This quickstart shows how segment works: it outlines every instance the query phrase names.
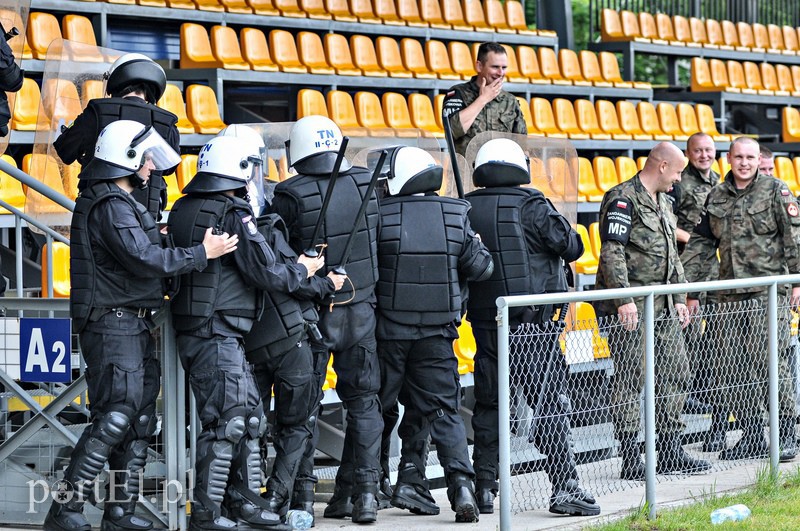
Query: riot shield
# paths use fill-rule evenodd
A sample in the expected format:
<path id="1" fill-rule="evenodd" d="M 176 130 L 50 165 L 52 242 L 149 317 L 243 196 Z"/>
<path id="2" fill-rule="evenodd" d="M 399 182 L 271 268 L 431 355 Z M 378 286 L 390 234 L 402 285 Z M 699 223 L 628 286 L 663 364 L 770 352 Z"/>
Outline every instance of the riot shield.
<path id="1" fill-rule="evenodd" d="M 508 138 L 520 145 L 529 159 L 531 182 L 528 186 L 533 187 L 543 192 L 561 214 L 569 220 L 572 225 L 577 224 L 578 158 L 575 148 L 569 140 L 546 137 L 494 132 L 484 132 L 475 136 L 467 146 L 466 158 L 469 174 L 463 173 L 465 192 L 474 191 L 475 187 L 472 181 L 471 173 L 478 150 L 488 141 L 497 138 Z"/>
<path id="2" fill-rule="evenodd" d="M 124 52 L 59 39 L 54 41 L 48 48 L 43 75 L 37 129 L 34 135 L 34 146 L 28 173 L 57 191 L 73 199 L 77 196 L 77 177 L 80 172 L 79 162 L 68 165 L 63 164 L 53 147 L 53 143 L 61 133 L 82 111 L 90 99 L 103 96 L 103 76 L 115 59 Z M 47 222 L 51 226 L 69 225 L 71 217 L 64 209 L 29 188 L 26 199 L 26 213 Z"/>
<path id="3" fill-rule="evenodd" d="M 30 0 L 0 0 L 0 22 L 5 33 L 5 38 L 14 57 L 14 61 L 20 68 L 23 58 L 26 30 L 30 8 Z M 11 124 L 9 119 L 9 134 L 0 138 L 0 154 L 5 153 L 10 139 L 11 131 Z M 8 102 L 9 112 L 13 111 L 16 94 L 7 91 L 6 95 Z"/>

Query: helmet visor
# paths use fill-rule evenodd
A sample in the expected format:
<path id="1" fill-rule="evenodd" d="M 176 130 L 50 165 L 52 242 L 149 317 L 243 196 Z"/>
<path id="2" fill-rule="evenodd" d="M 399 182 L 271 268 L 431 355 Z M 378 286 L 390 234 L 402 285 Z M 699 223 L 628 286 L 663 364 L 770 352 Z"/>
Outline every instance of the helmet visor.
<path id="1" fill-rule="evenodd" d="M 181 161 L 179 154 L 164 140 L 151 125 L 145 129 L 133 139 L 130 146 L 134 153 L 142 153 L 142 157 L 139 163 L 140 168 L 146 162 L 152 162 L 154 170 L 166 170 L 177 166 Z"/>
<path id="2" fill-rule="evenodd" d="M 265 204 L 264 181 L 264 162 L 263 158 L 252 156 L 247 158 L 252 166 L 252 171 L 247 183 L 247 192 L 250 199 L 250 204 L 257 216 L 260 214 Z"/>

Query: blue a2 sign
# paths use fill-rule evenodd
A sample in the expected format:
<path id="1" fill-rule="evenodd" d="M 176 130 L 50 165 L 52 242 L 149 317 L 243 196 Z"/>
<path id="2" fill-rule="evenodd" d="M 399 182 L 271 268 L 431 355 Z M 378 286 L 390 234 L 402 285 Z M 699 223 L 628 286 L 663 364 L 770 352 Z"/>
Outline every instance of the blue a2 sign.
<path id="1" fill-rule="evenodd" d="M 20 380 L 28 382 L 54 382 L 67 383 L 71 381 L 71 319 L 23 318 L 20 321 Z"/>

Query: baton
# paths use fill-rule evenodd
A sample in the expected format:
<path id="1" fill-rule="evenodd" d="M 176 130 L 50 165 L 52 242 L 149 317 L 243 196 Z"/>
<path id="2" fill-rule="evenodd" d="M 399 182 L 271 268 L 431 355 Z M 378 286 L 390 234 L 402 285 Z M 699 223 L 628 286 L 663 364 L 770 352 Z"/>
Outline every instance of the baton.
<path id="1" fill-rule="evenodd" d="M 459 199 L 464 199 L 465 195 L 457 160 L 449 117 L 445 116 L 444 107 L 443 105 L 442 116 L 442 120 L 445 134 L 445 138 L 450 157 L 457 194 Z"/>
<path id="2" fill-rule="evenodd" d="M 316 258 L 319 254 L 316 248 L 320 234 L 323 221 L 331 199 L 333 190 L 340 171 L 341 166 L 344 160 L 344 156 L 347 145 L 349 141 L 349 137 L 345 136 L 342 140 L 334 165 L 334 167 L 329 180 L 329 184 L 320 210 L 319 216 L 316 222 L 312 236 L 309 248 L 302 253 L 311 258 Z"/>
<path id="3" fill-rule="evenodd" d="M 333 269 L 333 272 L 339 275 L 347 275 L 345 267 L 349 260 L 356 233 L 357 233 L 360 226 L 361 218 L 364 217 L 366 210 L 371 199 L 386 158 L 388 154 L 387 150 L 382 150 L 376 166 L 371 177 L 366 193 L 362 201 L 353 226 L 348 237 L 339 265 Z"/>
<path id="4" fill-rule="evenodd" d="M 4 33 L 4 37 L 7 41 L 12 38 L 18 35 L 19 35 L 19 31 L 16 27 L 12 27 L 10 30 Z"/>

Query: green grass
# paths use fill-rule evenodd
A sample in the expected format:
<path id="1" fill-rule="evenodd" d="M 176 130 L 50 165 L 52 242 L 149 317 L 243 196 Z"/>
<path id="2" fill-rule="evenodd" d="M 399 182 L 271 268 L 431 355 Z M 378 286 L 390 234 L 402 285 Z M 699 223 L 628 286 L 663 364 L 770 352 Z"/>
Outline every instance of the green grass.
<path id="1" fill-rule="evenodd" d="M 764 469 L 758 474 L 755 485 L 748 490 L 735 494 L 717 495 L 713 490 L 696 497 L 696 503 L 682 507 L 660 510 L 655 520 L 647 520 L 648 511 L 646 507 L 640 508 L 627 517 L 611 523 L 588 528 L 597 531 L 664 531 L 668 530 L 681 531 L 736 529 L 771 530 L 800 530 L 800 467 L 792 473 L 779 475 L 776 480 L 772 480 Z M 752 512 L 751 516 L 744 521 L 736 523 L 729 522 L 715 526 L 711 524 L 710 513 L 716 509 L 742 503 L 748 506 Z"/>

